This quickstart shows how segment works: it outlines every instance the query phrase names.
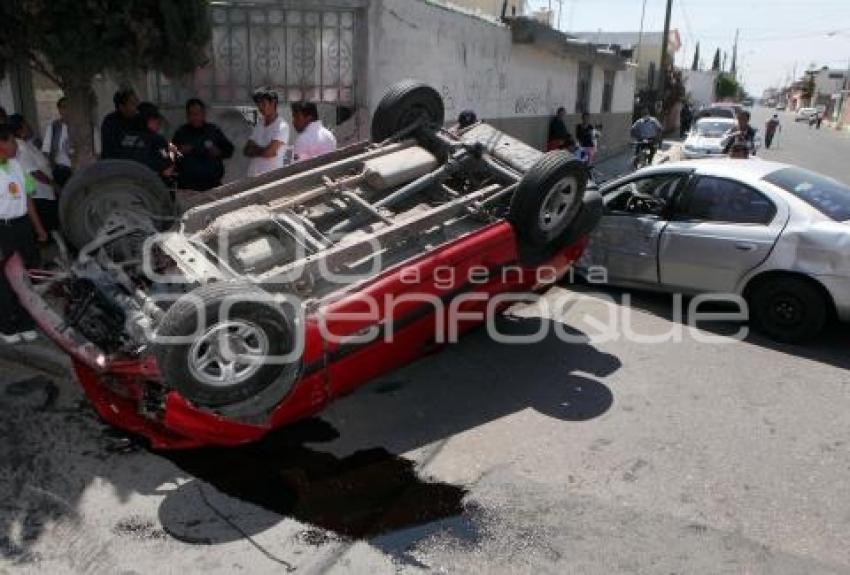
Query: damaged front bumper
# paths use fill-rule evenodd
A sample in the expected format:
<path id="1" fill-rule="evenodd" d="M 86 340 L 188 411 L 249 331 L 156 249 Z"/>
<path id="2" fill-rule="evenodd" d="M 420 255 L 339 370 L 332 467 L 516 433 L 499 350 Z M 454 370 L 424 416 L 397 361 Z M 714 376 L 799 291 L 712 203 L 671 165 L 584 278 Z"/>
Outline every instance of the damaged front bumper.
<path id="1" fill-rule="evenodd" d="M 154 357 L 120 358 L 107 354 L 72 327 L 50 306 L 34 287 L 21 257 L 16 254 L 7 260 L 4 271 L 12 289 L 22 305 L 45 335 L 70 356 L 76 376 L 99 416 L 112 425 L 147 438 L 154 449 L 183 449 L 213 444 L 224 446 L 237 445 L 256 441 L 270 430 L 270 426 L 246 424 L 195 408 L 177 393 L 164 387 Z"/>

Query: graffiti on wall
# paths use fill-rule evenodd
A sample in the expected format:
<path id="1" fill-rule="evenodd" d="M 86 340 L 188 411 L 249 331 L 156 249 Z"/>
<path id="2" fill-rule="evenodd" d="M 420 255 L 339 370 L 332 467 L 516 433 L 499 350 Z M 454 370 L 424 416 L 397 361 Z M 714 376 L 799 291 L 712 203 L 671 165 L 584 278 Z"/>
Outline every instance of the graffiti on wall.
<path id="1" fill-rule="evenodd" d="M 534 115 L 539 114 L 546 109 L 545 108 L 544 97 L 540 94 L 531 93 L 517 97 L 515 101 L 515 113 L 523 115 Z"/>

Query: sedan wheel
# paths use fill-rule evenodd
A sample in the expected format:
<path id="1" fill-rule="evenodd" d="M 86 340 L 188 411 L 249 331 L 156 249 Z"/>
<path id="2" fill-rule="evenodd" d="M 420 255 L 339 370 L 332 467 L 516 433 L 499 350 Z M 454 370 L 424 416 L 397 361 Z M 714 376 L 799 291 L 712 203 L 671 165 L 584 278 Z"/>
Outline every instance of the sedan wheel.
<path id="1" fill-rule="evenodd" d="M 820 290 L 810 281 L 798 277 L 782 276 L 762 282 L 753 289 L 749 299 L 751 311 L 756 327 L 770 337 L 779 341 L 794 343 L 804 342 L 815 337 L 822 331 L 827 319 L 828 304 Z"/>

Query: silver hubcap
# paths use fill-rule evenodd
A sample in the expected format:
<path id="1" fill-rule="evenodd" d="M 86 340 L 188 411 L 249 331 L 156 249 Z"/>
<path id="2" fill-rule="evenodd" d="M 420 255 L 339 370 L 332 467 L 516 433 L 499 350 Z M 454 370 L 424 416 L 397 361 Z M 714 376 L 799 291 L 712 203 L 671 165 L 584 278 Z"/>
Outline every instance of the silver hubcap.
<path id="1" fill-rule="evenodd" d="M 559 182 L 549 191 L 542 204 L 539 216 L 539 222 L 540 228 L 544 231 L 549 232 L 558 231 L 573 216 L 571 207 L 575 204 L 575 195 L 578 187 L 575 178 L 565 178 Z"/>
<path id="2" fill-rule="evenodd" d="M 218 324 L 207 330 L 190 348 L 188 360 L 190 372 L 194 378 L 205 384 L 218 387 L 224 387 L 242 383 L 254 375 L 262 366 L 269 350 L 269 342 L 265 332 L 253 323 L 242 320 L 235 320 Z"/>

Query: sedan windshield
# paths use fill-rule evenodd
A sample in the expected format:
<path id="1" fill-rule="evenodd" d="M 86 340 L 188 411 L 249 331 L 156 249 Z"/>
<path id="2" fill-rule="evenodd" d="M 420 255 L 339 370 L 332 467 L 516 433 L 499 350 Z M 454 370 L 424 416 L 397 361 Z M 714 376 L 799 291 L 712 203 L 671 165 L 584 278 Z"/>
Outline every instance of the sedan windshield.
<path id="1" fill-rule="evenodd" d="M 723 136 L 731 129 L 733 125 L 732 123 L 707 119 L 705 119 L 698 122 L 696 127 L 698 135 L 710 138 L 718 138 Z"/>
<path id="2" fill-rule="evenodd" d="M 832 179 L 801 168 L 789 167 L 774 172 L 766 176 L 764 180 L 781 188 L 803 200 L 834 220 L 843 222 L 850 221 L 850 187 Z"/>

